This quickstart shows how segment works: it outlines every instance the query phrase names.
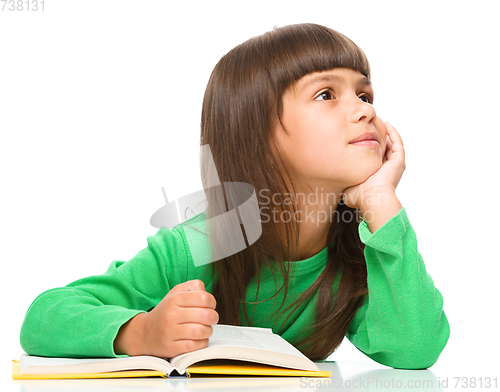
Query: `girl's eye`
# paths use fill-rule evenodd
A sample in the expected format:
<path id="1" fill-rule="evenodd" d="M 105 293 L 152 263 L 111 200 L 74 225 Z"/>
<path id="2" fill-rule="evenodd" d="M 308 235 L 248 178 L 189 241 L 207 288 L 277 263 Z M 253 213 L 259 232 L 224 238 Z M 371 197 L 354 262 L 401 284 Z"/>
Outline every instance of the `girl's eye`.
<path id="1" fill-rule="evenodd" d="M 317 98 L 314 99 L 316 100 L 326 100 L 335 99 L 330 91 L 325 91 L 321 93 L 320 93 Z M 372 96 L 368 94 L 364 94 L 359 97 L 361 100 L 365 100 L 366 103 L 373 104 L 373 100 Z"/>
<path id="2" fill-rule="evenodd" d="M 367 100 L 364 102 L 371 104 L 372 106 L 373 102 L 373 98 L 369 95 L 363 95 L 358 98 L 362 99 L 364 98 Z"/>
<path id="3" fill-rule="evenodd" d="M 320 94 L 319 94 L 317 98 L 314 99 L 317 100 L 326 100 L 329 98 L 321 98 L 321 99 L 319 98 L 324 96 L 326 97 L 330 97 L 330 99 L 333 99 L 333 95 L 329 91 L 325 91 Z"/>

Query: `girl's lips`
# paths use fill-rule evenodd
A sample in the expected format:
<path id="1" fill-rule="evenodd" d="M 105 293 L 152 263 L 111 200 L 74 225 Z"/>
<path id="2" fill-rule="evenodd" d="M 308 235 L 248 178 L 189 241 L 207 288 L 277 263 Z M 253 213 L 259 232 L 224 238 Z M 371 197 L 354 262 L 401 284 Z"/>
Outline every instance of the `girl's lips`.
<path id="1" fill-rule="evenodd" d="M 370 140 L 378 142 L 378 135 L 374 132 L 366 132 L 362 134 L 350 141 L 350 145 L 351 144 L 363 141 Z"/>
<path id="2" fill-rule="evenodd" d="M 363 140 L 356 142 L 352 142 L 349 144 L 358 146 L 375 147 L 379 147 L 379 143 L 377 141 L 373 140 Z"/>

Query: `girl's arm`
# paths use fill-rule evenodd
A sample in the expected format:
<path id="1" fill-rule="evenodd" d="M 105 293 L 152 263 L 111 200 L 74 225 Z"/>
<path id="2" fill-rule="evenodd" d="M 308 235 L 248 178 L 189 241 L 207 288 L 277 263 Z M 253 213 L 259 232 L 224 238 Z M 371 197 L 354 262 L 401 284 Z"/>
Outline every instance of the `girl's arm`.
<path id="1" fill-rule="evenodd" d="M 417 238 L 404 209 L 396 196 L 395 191 L 405 168 L 405 153 L 402 140 L 395 128 L 386 121 L 385 128 L 387 135 L 386 150 L 381 168 L 363 183 L 345 190 L 345 202 L 349 207 L 359 208 L 364 221 L 359 226 L 360 239 L 365 245 L 364 251 L 367 268 L 368 295 L 362 307 L 358 310 L 348 331 L 347 336 L 354 345 L 372 359 L 385 365 L 397 368 L 418 369 L 430 367 L 436 362 L 449 337 L 450 329 L 443 307 L 443 299 L 426 270 L 423 260 L 417 248 Z M 379 124 L 378 129 L 383 129 Z"/>
<path id="2" fill-rule="evenodd" d="M 358 349 L 377 362 L 396 368 L 413 369 L 427 368 L 433 365 L 446 345 L 450 332 L 448 321 L 443 309 L 443 297 L 434 285 L 433 281 L 427 272 L 422 258 L 417 248 L 417 238 L 407 216 L 405 208 L 401 208 L 398 213 L 372 233 L 364 220 L 359 227 L 359 235 L 365 246 L 365 255 L 367 270 L 368 295 L 363 305 L 357 312 L 348 330 L 347 337 Z"/>
<path id="3" fill-rule="evenodd" d="M 22 348 L 29 354 L 34 355 L 62 357 L 118 357 L 114 350 L 114 341 L 121 327 L 139 313 L 144 313 L 157 305 L 172 288 L 178 284 L 189 280 L 187 255 L 182 238 L 177 230 L 162 228 L 153 236 L 147 237 L 148 246 L 128 261 L 113 261 L 105 274 L 80 279 L 61 288 L 56 288 L 46 291 L 37 297 L 28 309 L 22 325 L 20 339 Z"/>

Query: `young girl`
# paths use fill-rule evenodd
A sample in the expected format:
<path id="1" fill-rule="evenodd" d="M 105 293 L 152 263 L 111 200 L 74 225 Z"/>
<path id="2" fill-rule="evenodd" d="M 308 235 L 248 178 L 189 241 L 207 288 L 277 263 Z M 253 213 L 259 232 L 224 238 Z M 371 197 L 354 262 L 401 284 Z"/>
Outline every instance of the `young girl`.
<path id="1" fill-rule="evenodd" d="M 403 143 L 395 128 L 375 115 L 369 63 L 361 49 L 344 35 L 317 24 L 299 24 L 278 28 L 246 41 L 223 56 L 214 69 L 207 86 L 201 116 L 201 146 L 209 145 L 221 187 L 213 186 L 214 173 L 202 158 L 202 178 L 208 201 L 207 210 L 173 229 L 163 227 L 147 240 L 148 246 L 127 262 L 114 261 L 105 274 L 82 279 L 40 294 L 27 311 L 21 330 L 21 346 L 30 355 L 73 357 L 115 357 L 125 355 L 151 355 L 169 357 L 206 347 L 214 324 L 219 323 L 271 328 L 313 360 L 324 359 L 337 348 L 345 336 L 366 355 L 376 361 L 395 368 L 418 369 L 433 366 L 445 346 L 450 332 L 441 294 L 436 288 L 417 249 L 416 235 L 394 191 L 405 168 Z M 256 191 L 262 232 L 257 240 L 250 241 L 248 227 L 240 226 L 245 236 L 244 249 L 222 258 L 215 257 L 221 244 L 231 244 L 232 233 L 212 219 L 236 207 L 226 207 L 229 183 L 249 183 Z M 192 254 L 206 254 L 212 262 L 196 266 Z M 240 210 L 240 223 L 246 222 Z M 200 241 L 193 241 L 197 232 Z"/>

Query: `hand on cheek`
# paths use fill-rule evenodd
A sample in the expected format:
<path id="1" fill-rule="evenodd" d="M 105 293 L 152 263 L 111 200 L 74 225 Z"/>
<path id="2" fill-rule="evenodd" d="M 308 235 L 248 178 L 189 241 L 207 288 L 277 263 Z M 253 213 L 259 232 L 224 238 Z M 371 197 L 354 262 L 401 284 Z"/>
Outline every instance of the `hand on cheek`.
<path id="1" fill-rule="evenodd" d="M 345 189 L 343 197 L 345 203 L 348 207 L 363 209 L 366 200 L 372 200 L 378 194 L 394 194 L 396 187 L 400 180 L 405 169 L 405 156 L 403 144 L 400 136 L 394 127 L 389 122 L 383 123 L 378 117 L 374 123 L 378 132 L 379 142 L 381 148 L 382 160 L 382 164 L 379 170 L 362 183 Z M 385 139 L 385 143 L 381 142 Z"/>

